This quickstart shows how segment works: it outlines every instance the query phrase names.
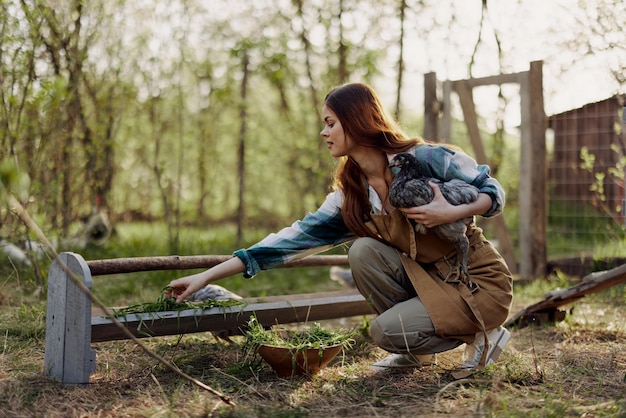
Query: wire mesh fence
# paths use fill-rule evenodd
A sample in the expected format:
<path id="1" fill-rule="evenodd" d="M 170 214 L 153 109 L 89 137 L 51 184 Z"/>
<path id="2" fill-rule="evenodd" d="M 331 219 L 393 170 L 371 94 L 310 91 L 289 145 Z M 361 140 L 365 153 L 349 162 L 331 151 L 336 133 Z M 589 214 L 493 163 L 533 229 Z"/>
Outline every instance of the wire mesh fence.
<path id="1" fill-rule="evenodd" d="M 602 256 L 602 249 L 623 238 L 625 233 L 624 194 L 624 167 L 626 151 L 626 136 L 624 132 L 624 116 L 625 97 L 622 95 L 549 117 L 549 127 L 553 135 L 553 145 L 549 158 L 548 188 L 549 194 L 547 237 L 549 258 L 569 257 Z"/>

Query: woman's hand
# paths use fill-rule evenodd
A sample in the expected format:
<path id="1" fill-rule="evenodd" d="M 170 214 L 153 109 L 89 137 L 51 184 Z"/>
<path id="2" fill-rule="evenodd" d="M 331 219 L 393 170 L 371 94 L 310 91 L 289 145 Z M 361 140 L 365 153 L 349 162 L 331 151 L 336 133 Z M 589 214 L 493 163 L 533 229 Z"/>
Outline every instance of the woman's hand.
<path id="1" fill-rule="evenodd" d="M 408 218 L 424 225 L 428 228 L 431 228 L 439 225 L 453 222 L 460 218 L 456 217 L 457 207 L 449 203 L 442 194 L 438 186 L 434 183 L 430 182 L 429 184 L 432 188 L 434 193 L 434 197 L 432 201 L 426 205 L 409 208 L 400 208 L 400 210 L 404 212 Z"/>
<path id="2" fill-rule="evenodd" d="M 486 194 L 480 193 L 477 200 L 469 204 L 464 204 L 456 206 L 449 203 L 442 194 L 438 186 L 434 183 L 430 182 L 432 188 L 434 193 L 434 199 L 429 203 L 422 206 L 410 208 L 402 208 L 398 209 L 405 213 L 407 217 L 430 228 L 440 225 L 454 222 L 460 219 L 477 215 L 481 215 L 487 212 L 491 206 L 491 198 Z"/>
<path id="3" fill-rule="evenodd" d="M 177 302 L 182 302 L 189 296 L 202 288 L 208 284 L 207 271 L 193 275 L 187 276 L 171 281 L 166 292 L 166 296 L 170 296 L 175 297 Z"/>
<path id="4" fill-rule="evenodd" d="M 187 276 L 171 281 L 165 296 L 170 296 L 175 297 L 177 302 L 182 302 L 189 296 L 202 288 L 208 284 L 231 275 L 245 271 L 245 265 L 238 257 L 234 257 L 205 271 L 192 275 Z"/>

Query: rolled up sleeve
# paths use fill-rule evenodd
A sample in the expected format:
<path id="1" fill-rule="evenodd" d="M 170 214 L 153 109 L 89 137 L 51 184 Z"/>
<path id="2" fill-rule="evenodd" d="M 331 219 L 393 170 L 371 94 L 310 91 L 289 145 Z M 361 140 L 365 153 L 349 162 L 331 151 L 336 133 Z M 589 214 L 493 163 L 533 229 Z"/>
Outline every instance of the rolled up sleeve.
<path id="1" fill-rule="evenodd" d="M 341 214 L 341 205 L 343 197 L 339 191 L 328 194 L 324 203 L 316 212 L 307 214 L 304 218 L 277 232 L 269 235 L 262 240 L 248 248 L 235 251 L 233 255 L 241 259 L 246 267 L 244 277 L 250 278 L 262 271 L 282 266 L 287 262 L 318 253 L 350 240 L 353 236 L 343 221 Z"/>

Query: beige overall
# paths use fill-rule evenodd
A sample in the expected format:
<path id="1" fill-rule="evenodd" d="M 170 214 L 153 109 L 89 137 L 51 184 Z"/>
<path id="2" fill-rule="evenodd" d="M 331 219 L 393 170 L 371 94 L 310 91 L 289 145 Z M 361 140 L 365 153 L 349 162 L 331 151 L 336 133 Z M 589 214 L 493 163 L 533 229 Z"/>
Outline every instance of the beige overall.
<path id="1" fill-rule="evenodd" d="M 371 215 L 372 220 L 367 225 L 381 240 L 398 250 L 403 267 L 433 323 L 436 335 L 443 338 L 450 338 L 469 343 L 473 342 L 476 332 L 493 329 L 500 325 L 507 319 L 512 301 L 512 276 L 503 258 L 484 236 L 481 229 L 474 224 L 469 225 L 467 233 L 470 245 L 468 257 L 468 266 L 471 282 L 478 288 L 472 289 L 465 283 L 447 277 L 450 270 L 450 263 L 454 263 L 456 256 L 454 245 L 437 237 L 430 229 L 426 234 L 416 234 L 412 225 L 400 210 L 394 210 L 390 215 Z"/>

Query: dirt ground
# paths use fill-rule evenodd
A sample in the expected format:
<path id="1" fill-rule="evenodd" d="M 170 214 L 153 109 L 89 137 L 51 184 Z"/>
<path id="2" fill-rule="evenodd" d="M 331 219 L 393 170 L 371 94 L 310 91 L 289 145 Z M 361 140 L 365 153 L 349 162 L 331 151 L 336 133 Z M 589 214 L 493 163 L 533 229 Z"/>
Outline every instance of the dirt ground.
<path id="1" fill-rule="evenodd" d="M 5 332 L 0 362 L 0 417 L 369 417 L 441 417 L 445 416 L 544 417 L 626 417 L 626 312 L 622 290 L 613 295 L 591 296 L 566 307 L 568 316 L 557 324 L 511 329 L 512 339 L 496 364 L 466 379 L 455 381 L 449 373 L 460 360 L 462 347 L 439 355 L 437 366 L 375 374 L 369 366 L 387 353 L 372 345 L 366 335 L 358 335 L 356 345 L 341 354 L 317 376 L 286 379 L 277 377 L 267 365 L 261 362 L 255 367 L 245 367 L 242 362 L 241 337 L 234 337 L 234 345 L 215 338 L 210 334 L 193 334 L 144 340 L 150 348 L 191 376 L 226 396 L 235 405 L 227 405 L 211 393 L 192 385 L 149 357 L 131 341 L 107 342 L 93 345 L 98 354 L 96 372 L 86 386 L 68 386 L 49 381 L 43 374 L 44 339 L 42 335 L 21 335 L 13 330 Z M 361 326 L 363 318 L 329 322 L 327 326 Z"/>

